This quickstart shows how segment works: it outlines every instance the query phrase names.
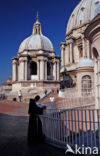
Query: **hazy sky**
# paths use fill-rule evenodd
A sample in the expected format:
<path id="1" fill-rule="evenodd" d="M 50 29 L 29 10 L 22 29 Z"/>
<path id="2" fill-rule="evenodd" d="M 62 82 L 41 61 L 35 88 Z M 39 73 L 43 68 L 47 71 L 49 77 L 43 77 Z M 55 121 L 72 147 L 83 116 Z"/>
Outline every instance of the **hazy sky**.
<path id="1" fill-rule="evenodd" d="M 31 35 L 33 25 L 36 20 L 36 16 L 38 10 L 39 13 L 39 19 L 42 26 L 42 30 L 43 34 L 49 38 L 52 42 L 57 55 L 60 55 L 60 42 L 65 41 L 65 35 L 67 23 L 71 13 L 76 6 L 80 1 L 81 0 L 0 0 L 0 83 L 5 81 L 6 79 L 12 75 L 12 62 L 11 58 L 15 56 L 17 56 L 18 49 L 20 45 L 21 42 L 26 38 Z"/>

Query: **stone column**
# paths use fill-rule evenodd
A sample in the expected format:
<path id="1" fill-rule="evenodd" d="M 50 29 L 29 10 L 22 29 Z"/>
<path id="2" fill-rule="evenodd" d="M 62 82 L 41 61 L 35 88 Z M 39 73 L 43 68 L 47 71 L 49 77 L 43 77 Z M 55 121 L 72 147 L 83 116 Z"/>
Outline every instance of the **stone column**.
<path id="1" fill-rule="evenodd" d="M 57 79 L 57 62 L 54 62 L 53 69 L 53 77 L 56 82 Z"/>
<path id="2" fill-rule="evenodd" d="M 73 63 L 73 57 L 72 59 L 73 55 L 72 52 L 73 54 L 73 46 L 71 41 L 70 46 L 70 63 Z"/>
<path id="3" fill-rule="evenodd" d="M 68 63 L 69 65 L 70 63 L 70 49 L 69 44 L 67 45 L 68 49 L 68 57 L 67 55 L 68 59 L 67 57 Z"/>
<path id="4" fill-rule="evenodd" d="M 69 64 L 69 53 L 68 46 L 67 44 L 66 48 L 65 61 L 65 65 Z"/>
<path id="5" fill-rule="evenodd" d="M 60 65 L 58 60 L 57 62 L 57 81 L 61 80 L 60 79 Z"/>
<path id="6" fill-rule="evenodd" d="M 24 80 L 24 62 L 25 61 L 21 60 L 19 62 L 19 80 L 22 81 Z"/>
<path id="7" fill-rule="evenodd" d="M 13 64 L 12 69 L 12 79 L 13 81 L 17 81 L 17 60 L 13 59 L 13 63 L 11 64 Z"/>
<path id="8" fill-rule="evenodd" d="M 95 93 L 95 97 L 96 109 L 100 108 L 98 106 L 98 83 L 99 85 L 98 80 L 98 73 L 99 75 L 98 70 L 98 60 L 93 61 L 96 63 L 94 63 L 94 67 L 95 71 L 94 69 L 94 74 L 95 88 L 94 89 Z"/>
<path id="9" fill-rule="evenodd" d="M 64 62 L 63 57 L 63 51 L 61 47 L 61 65 L 62 67 L 64 63 L 62 62 Z"/>
<path id="10" fill-rule="evenodd" d="M 97 69 L 98 67 L 97 71 L 98 70 L 97 76 L 98 74 L 97 80 L 98 84 L 97 82 L 98 86 L 98 93 L 99 103 L 100 105 L 100 58 L 98 58 L 98 62 Z M 99 107 L 100 109 L 100 106 Z"/>
<path id="11" fill-rule="evenodd" d="M 86 47 L 87 54 L 87 58 L 91 58 L 90 45 L 90 41 L 88 40 L 86 41 L 87 45 L 87 49 Z"/>
<path id="12" fill-rule="evenodd" d="M 24 63 L 24 78 L 26 82 L 28 78 L 28 73 L 27 64 L 27 60 L 25 60 Z"/>
<path id="13" fill-rule="evenodd" d="M 47 80 L 47 60 L 45 60 L 45 67 L 44 65 L 45 71 L 45 80 Z"/>
<path id="14" fill-rule="evenodd" d="M 63 46 L 63 66 L 65 66 L 65 48 Z"/>
<path id="15" fill-rule="evenodd" d="M 97 74 L 96 72 L 97 78 L 97 101 L 98 109 L 100 109 L 100 58 L 98 58 L 97 61 Z M 95 68 L 95 70 L 96 70 L 96 69 Z"/>
<path id="16" fill-rule="evenodd" d="M 64 43 L 61 43 L 61 61 L 62 59 L 61 65 L 64 66 L 65 64 L 65 47 Z"/>
<path id="17" fill-rule="evenodd" d="M 83 50 L 83 58 L 87 57 L 86 56 L 85 51 L 85 41 L 84 36 L 82 36 L 82 40 Z"/>
<path id="18" fill-rule="evenodd" d="M 40 60 L 40 80 L 44 81 L 45 77 L 44 68 L 44 60 Z"/>
<path id="19" fill-rule="evenodd" d="M 40 80 L 40 60 L 38 60 L 37 65 L 37 70 L 38 80 Z"/>

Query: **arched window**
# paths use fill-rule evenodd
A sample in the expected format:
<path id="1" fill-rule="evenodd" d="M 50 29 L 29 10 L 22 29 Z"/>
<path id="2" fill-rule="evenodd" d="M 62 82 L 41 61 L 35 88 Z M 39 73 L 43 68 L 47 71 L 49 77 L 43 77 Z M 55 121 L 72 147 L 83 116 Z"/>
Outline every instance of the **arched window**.
<path id="1" fill-rule="evenodd" d="M 83 56 L 83 47 L 81 43 L 78 47 L 79 53 L 79 58 L 82 58 Z"/>
<path id="2" fill-rule="evenodd" d="M 80 12 L 77 18 L 78 18 L 78 19 L 80 23 L 78 24 L 82 25 L 84 23 L 85 15 L 85 7 L 83 6 L 80 10 Z"/>
<path id="3" fill-rule="evenodd" d="M 71 25 L 73 29 L 75 25 L 75 15 L 73 13 L 71 17 L 72 17 L 72 21 L 71 19 L 70 24 Z"/>
<path id="4" fill-rule="evenodd" d="M 37 63 L 32 61 L 30 64 L 30 67 L 31 75 L 37 75 Z"/>
<path id="5" fill-rule="evenodd" d="M 96 60 L 99 56 L 98 52 L 96 48 L 93 48 L 92 52 L 93 50 L 93 56 Z"/>
<path id="6" fill-rule="evenodd" d="M 92 94 L 92 81 L 90 76 L 88 75 L 82 77 L 82 83 L 81 81 L 82 85 L 82 96 L 87 96 Z"/>

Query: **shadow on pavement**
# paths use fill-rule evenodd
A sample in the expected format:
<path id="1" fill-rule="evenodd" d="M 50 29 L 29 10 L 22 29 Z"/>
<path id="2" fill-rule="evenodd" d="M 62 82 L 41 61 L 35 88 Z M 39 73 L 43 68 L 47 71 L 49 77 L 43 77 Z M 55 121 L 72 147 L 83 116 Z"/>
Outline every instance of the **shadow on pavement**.
<path id="1" fill-rule="evenodd" d="M 40 155 L 47 156 L 65 156 L 65 151 L 63 150 L 58 149 L 48 145 L 44 143 L 34 144 L 29 146 L 27 143 L 27 139 L 28 123 L 29 118 L 25 116 L 13 116 L 4 114 L 0 114 L 0 156 L 42 156 Z"/>

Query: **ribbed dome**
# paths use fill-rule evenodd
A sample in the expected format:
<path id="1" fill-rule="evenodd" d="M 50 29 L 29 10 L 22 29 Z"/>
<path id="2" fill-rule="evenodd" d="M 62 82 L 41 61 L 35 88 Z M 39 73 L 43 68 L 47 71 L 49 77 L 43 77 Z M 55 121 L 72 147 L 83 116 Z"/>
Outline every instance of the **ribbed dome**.
<path id="1" fill-rule="evenodd" d="M 40 49 L 50 51 L 54 51 L 54 50 L 53 46 L 51 42 L 48 38 L 43 35 L 37 35 L 39 34 L 35 35 L 32 35 L 24 40 L 21 44 L 19 48 L 19 52 L 21 52 L 25 50 L 36 50 Z"/>
<path id="2" fill-rule="evenodd" d="M 86 24 L 92 20 L 94 18 L 100 13 L 100 0 L 81 0 L 81 1 L 74 10 L 71 15 L 67 26 L 66 34 L 71 33 L 69 32 L 73 29 L 75 29 L 81 26 Z"/>
<path id="3" fill-rule="evenodd" d="M 91 59 L 86 59 L 88 58 L 84 59 L 80 60 L 80 61 L 77 65 L 78 68 L 83 67 L 94 67 L 93 62 Z"/>
<path id="4" fill-rule="evenodd" d="M 38 49 L 49 51 L 54 52 L 54 50 L 53 46 L 51 42 L 47 37 L 43 35 L 41 29 L 41 25 L 38 20 L 37 18 L 37 20 L 33 27 L 33 31 L 32 35 L 24 40 L 21 44 L 19 48 L 19 53 L 24 51 L 25 50 L 40 50 Z"/>

